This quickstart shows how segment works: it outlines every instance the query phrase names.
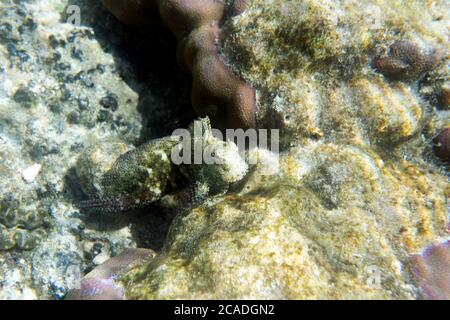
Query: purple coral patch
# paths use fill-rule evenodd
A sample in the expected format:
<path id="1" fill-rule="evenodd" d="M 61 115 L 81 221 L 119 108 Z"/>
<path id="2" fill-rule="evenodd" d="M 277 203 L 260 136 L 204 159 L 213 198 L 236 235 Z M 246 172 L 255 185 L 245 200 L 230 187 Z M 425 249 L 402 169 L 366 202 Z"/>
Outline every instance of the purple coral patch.
<path id="1" fill-rule="evenodd" d="M 85 276 L 82 280 L 79 287 L 70 291 L 66 297 L 67 300 L 125 300 L 124 290 L 120 287 L 116 281 L 119 276 L 125 272 L 149 259 L 153 258 L 156 254 L 155 252 L 149 249 L 127 249 L 121 254 L 107 261 Z"/>
<path id="2" fill-rule="evenodd" d="M 429 299 L 438 300 L 450 300 L 450 239 L 449 241 L 428 247 L 422 254 L 413 256 L 414 272 L 418 279 L 425 296 Z"/>

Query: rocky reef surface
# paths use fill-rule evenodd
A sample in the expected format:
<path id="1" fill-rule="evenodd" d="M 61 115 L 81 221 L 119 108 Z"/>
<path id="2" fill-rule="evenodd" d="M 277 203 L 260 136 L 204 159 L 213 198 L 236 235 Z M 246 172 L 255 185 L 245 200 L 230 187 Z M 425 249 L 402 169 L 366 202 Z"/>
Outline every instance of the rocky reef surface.
<path id="1" fill-rule="evenodd" d="M 141 241 L 151 241 L 140 246 L 161 247 L 168 221 L 161 214 L 142 218 L 147 222 L 130 225 L 140 214 L 112 217 L 86 216 L 75 205 L 78 199 L 85 197 L 80 188 L 83 183 L 76 174 L 76 164 L 84 150 L 98 150 L 90 160 L 108 166 L 121 154 L 143 139 L 172 133 L 167 128 L 183 117 L 184 112 L 173 112 L 181 116 L 173 117 L 165 104 L 170 103 L 178 107 L 182 106 L 185 78 L 176 67 L 164 71 L 167 81 L 158 75 L 160 71 L 139 65 L 142 72 L 135 71 L 139 64 L 129 63 L 129 56 L 139 56 L 137 50 L 122 50 L 126 32 L 98 3 L 88 1 L 45 0 L 29 1 L 9 0 L 0 2 L 0 277 L 0 299 L 37 299 L 62 298 L 81 275 L 128 247 L 134 247 Z M 80 8 L 81 25 L 75 25 L 68 20 L 74 12 L 68 9 L 71 4 Z M 149 41 L 163 46 L 171 46 L 170 41 L 164 43 L 156 33 Z M 153 235 L 140 238 L 136 225 L 147 225 L 145 231 Z M 141 112 L 144 107 L 152 116 L 151 120 Z M 141 76 L 149 80 L 142 86 Z M 157 78 L 158 84 L 152 85 L 153 78 Z M 153 221 L 157 227 L 151 232 Z M 116 32 L 111 32 L 112 26 L 116 26 Z"/>
<path id="2" fill-rule="evenodd" d="M 90 45 L 79 64 L 70 44 L 60 45 L 76 29 L 83 34 L 95 27 L 75 27 L 60 21 L 66 1 L 16 1 L 2 7 L 8 24 L 20 22 L 27 41 L 9 40 L 15 28 L 4 27 L 4 78 L 0 99 L 1 117 L 2 158 L 10 159 L 0 171 L 10 195 L 2 194 L 2 254 L 1 297 L 59 298 L 68 290 L 66 266 L 80 266 L 85 279 L 68 297 L 74 299 L 414 299 L 427 298 L 448 299 L 449 241 L 448 189 L 449 65 L 449 8 L 445 1 L 349 0 L 332 1 L 318 0 L 179 1 L 144 1 L 152 8 L 147 15 L 128 4 L 126 20 L 155 19 L 155 6 L 180 14 L 173 20 L 162 14 L 171 30 L 178 30 L 183 22 L 208 17 L 210 12 L 223 13 L 223 8 L 240 8 L 221 20 L 216 43 L 221 61 L 234 75 L 256 91 L 256 111 L 251 126 L 262 129 L 280 129 L 280 154 L 257 148 L 247 150 L 246 159 L 258 159 L 256 164 L 245 163 L 231 142 L 221 142 L 207 134 L 202 141 L 224 160 L 222 165 L 176 166 L 168 162 L 169 152 L 177 138 L 156 124 L 160 113 L 137 112 L 142 96 L 155 92 L 155 82 L 142 89 L 131 72 L 118 73 L 114 66 L 127 66 L 126 58 L 113 60 L 97 43 L 111 43 L 112 39 L 97 32 L 76 44 L 75 50 Z M 116 214 L 87 225 L 73 202 L 75 189 L 81 188 L 88 199 L 85 205 L 108 213 L 146 205 L 141 211 L 149 221 L 137 223 L 126 219 L 124 228 L 117 228 L 129 213 Z M 28 65 L 28 73 L 20 68 L 54 53 L 56 49 L 70 67 L 59 72 L 44 63 Z M 150 108 L 178 104 L 170 94 L 143 99 Z M 170 217 L 174 217 L 163 246 L 140 240 L 133 228 L 138 223 L 145 237 L 163 239 Z M 74 123 L 72 114 L 78 95 L 89 101 L 85 116 Z M 199 117 L 197 94 L 203 89 L 208 100 L 222 89 L 207 91 L 208 83 L 194 89 L 193 97 Z M 56 18 L 39 20 L 41 5 L 52 3 Z M 176 109 L 170 111 L 176 125 L 187 125 L 189 117 Z M 91 267 L 106 258 L 136 245 L 148 249 L 128 250 L 90 272 Z M 37 141 L 56 144 L 57 152 L 35 151 Z M 72 83 L 70 75 L 84 71 L 95 87 L 86 86 L 80 75 Z M 188 37 L 193 37 L 203 29 L 216 26 L 185 23 L 193 30 Z M 226 111 L 239 112 L 239 100 L 225 101 Z M 187 55 L 205 50 L 186 40 Z M 105 28 L 113 33 L 125 27 L 113 22 Z M 191 71 L 195 81 L 215 78 Z M 79 6 L 92 13 L 99 9 L 78 1 Z M 213 49 L 211 69 L 217 66 L 217 53 Z M 187 88 L 182 79 L 168 87 Z M 124 125 L 113 125 L 119 112 Z M 60 107 L 56 113 L 50 106 L 55 100 Z M 209 121 L 202 120 L 203 128 L 209 133 Z M 205 61 L 194 60 L 194 65 L 209 66 Z M 98 118 L 105 109 L 111 116 Z M 33 70 L 33 83 L 26 77 Z M 64 129 L 53 128 L 62 121 Z M 63 91 L 71 95 L 64 101 Z M 79 186 L 66 191 L 72 183 Z"/>

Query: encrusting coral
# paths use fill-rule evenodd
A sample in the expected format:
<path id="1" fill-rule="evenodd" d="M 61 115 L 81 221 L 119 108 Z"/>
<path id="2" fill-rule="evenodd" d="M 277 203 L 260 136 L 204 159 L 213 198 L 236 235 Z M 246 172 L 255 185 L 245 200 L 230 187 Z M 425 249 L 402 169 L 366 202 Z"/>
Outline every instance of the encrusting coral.
<path id="1" fill-rule="evenodd" d="M 388 55 L 377 57 L 374 61 L 374 66 L 377 70 L 390 79 L 399 80 L 407 80 L 416 79 L 427 72 L 433 69 L 439 61 L 439 55 L 436 51 L 428 52 L 424 52 L 414 43 L 407 41 L 396 41 L 390 46 Z"/>
<path id="2" fill-rule="evenodd" d="M 217 45 L 221 30 L 220 25 L 223 19 L 242 12 L 245 7 L 245 1 L 240 0 L 225 4 L 223 1 L 211 0 L 196 0 L 192 1 L 166 0 L 127 1 L 119 0 L 102 0 L 106 7 L 122 21 L 133 25 L 148 26 L 162 22 L 176 35 L 178 42 L 177 56 L 179 64 L 191 72 L 192 78 L 192 102 L 194 109 L 198 116 L 203 117 L 208 116 L 212 121 L 213 126 L 220 129 L 231 128 L 251 128 L 255 126 L 255 90 L 249 85 L 232 73 L 224 62 L 219 53 Z"/>
<path id="3" fill-rule="evenodd" d="M 51 225 L 50 221 L 50 217 L 46 211 L 33 205 L 28 205 L 21 203 L 15 203 L 11 201 L 3 201 L 0 205 L 0 251 L 15 249 L 18 250 L 29 250 L 38 245 L 41 240 L 45 238 Z"/>

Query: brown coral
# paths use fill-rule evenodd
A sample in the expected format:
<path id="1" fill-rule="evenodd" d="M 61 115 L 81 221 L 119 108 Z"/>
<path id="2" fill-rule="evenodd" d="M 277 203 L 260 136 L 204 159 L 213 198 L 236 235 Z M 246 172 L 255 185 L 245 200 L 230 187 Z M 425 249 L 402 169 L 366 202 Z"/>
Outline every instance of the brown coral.
<path id="1" fill-rule="evenodd" d="M 195 111 L 199 117 L 209 116 L 212 120 L 213 126 L 220 129 L 231 128 L 251 128 L 255 126 L 255 114 L 256 110 L 255 91 L 251 86 L 232 73 L 222 59 L 216 44 L 220 35 L 220 21 L 230 15 L 240 14 L 245 8 L 247 2 L 242 0 L 233 1 L 227 6 L 223 1 L 213 0 L 146 0 L 142 1 L 102 0 L 104 4 L 117 18 L 126 23 L 134 25 L 146 26 L 158 23 L 162 20 L 164 25 L 170 29 L 176 36 L 178 41 L 178 62 L 192 74 L 193 81 L 191 99 Z"/>
<path id="2" fill-rule="evenodd" d="M 439 100 L 440 104 L 440 109 L 443 110 L 449 110 L 450 108 L 450 89 L 448 88 L 443 88 L 440 94 Z"/>
<path id="3" fill-rule="evenodd" d="M 434 151 L 435 155 L 441 159 L 444 163 L 449 164 L 450 162 L 450 127 L 446 127 L 441 131 L 435 139 L 434 142 Z"/>
<path id="4" fill-rule="evenodd" d="M 374 66 L 376 70 L 391 80 L 401 80 L 405 81 L 418 79 L 419 78 L 426 73 L 430 71 L 436 66 L 440 59 L 439 55 L 436 51 L 426 52 L 413 42 L 403 40 L 394 42 L 390 47 L 387 55 L 377 57 L 374 61 Z"/>

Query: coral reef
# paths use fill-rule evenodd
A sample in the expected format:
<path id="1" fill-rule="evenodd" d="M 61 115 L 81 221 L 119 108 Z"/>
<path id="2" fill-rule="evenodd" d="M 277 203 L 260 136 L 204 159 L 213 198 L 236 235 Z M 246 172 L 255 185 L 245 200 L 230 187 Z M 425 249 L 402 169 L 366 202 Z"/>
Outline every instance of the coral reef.
<path id="1" fill-rule="evenodd" d="M 192 74 L 192 104 L 198 116 L 203 117 L 207 116 L 212 119 L 212 123 L 215 128 L 251 128 L 255 126 L 255 90 L 232 73 L 226 65 L 218 51 L 217 44 L 220 34 L 220 22 L 230 14 L 240 14 L 245 6 L 245 1 L 232 1 L 226 4 L 222 1 L 210 0 L 195 0 L 191 1 L 169 0 L 124 1 L 110 0 L 102 0 L 106 7 L 110 10 L 121 20 L 130 24 L 147 26 L 153 23 L 158 23 L 159 18 L 155 18 L 159 9 L 160 16 L 164 23 L 176 36 L 178 40 L 178 62 Z"/>
<path id="2" fill-rule="evenodd" d="M 403 299 L 417 297 L 419 293 L 412 279 L 409 252 L 415 252 L 434 239 L 437 234 L 442 235 L 447 221 L 443 198 L 434 196 L 445 184 L 438 175 L 410 184 L 398 180 L 399 170 L 370 157 L 363 151 L 353 147 L 341 148 L 331 145 L 315 145 L 308 150 L 297 148 L 281 158 L 281 171 L 275 176 L 263 175 L 265 168 L 259 165 L 235 194 L 226 195 L 178 215 L 173 223 L 165 251 L 119 277 L 116 282 L 123 287 L 127 299 L 164 299 L 245 298 L 284 299 L 341 298 Z M 329 192 L 337 197 L 332 202 L 320 191 L 331 187 L 342 192 Z M 325 174 L 320 160 L 325 157 L 333 160 L 333 165 Z M 428 197 L 437 210 L 431 209 L 420 200 Z M 327 175 L 328 179 L 317 179 L 314 185 L 308 182 L 322 175 Z M 409 203 L 411 210 L 402 209 L 401 203 Z M 418 186 L 424 191 L 422 197 L 416 194 Z M 407 171 L 418 170 L 405 163 Z M 375 270 L 380 278 L 372 280 Z M 342 177 L 344 171 L 348 176 Z"/>
<path id="3" fill-rule="evenodd" d="M 73 0 L 82 10 L 81 27 L 64 22 L 68 0 L 7 0 L 0 3 L 0 269 L 0 299 L 36 299 L 63 298 L 80 299 L 448 299 L 449 238 L 448 169 L 449 8 L 446 1 L 352 0 Z M 258 147 L 241 150 L 232 142 L 215 136 L 211 126 L 219 128 L 243 128 L 280 129 L 281 154 Z M 188 95 L 199 119 L 187 131 L 170 133 L 176 128 L 186 128 L 193 118 L 188 109 Z M 135 50 L 147 41 L 149 49 L 133 64 Z M 192 89 L 176 64 L 176 60 L 192 76 Z M 102 2 L 119 20 L 139 28 L 126 27 L 104 11 Z M 154 53 L 160 49 L 167 54 L 168 66 Z M 194 161 L 198 148 L 202 151 L 203 161 Z M 173 161 L 186 156 L 193 164 Z"/>
<path id="4" fill-rule="evenodd" d="M 448 239 L 448 180 L 446 168 L 433 154 L 433 140 L 448 123 L 448 113 L 439 105 L 448 80 L 448 9 L 444 0 L 431 2 L 390 0 L 343 1 L 309 0 L 245 0 L 245 11 L 235 2 L 238 15 L 222 22 L 219 47 L 230 69 L 257 89 L 256 126 L 260 128 L 279 128 L 283 151 L 279 156 L 279 170 L 267 176 L 267 162 L 261 161 L 249 170 L 245 178 L 228 190 L 179 212 L 174 220 L 162 252 L 129 270 L 115 280 L 123 289 L 123 297 L 131 299 L 421 299 L 430 295 L 440 298 L 448 296 L 448 245 L 432 246 Z M 431 245 L 433 249 L 419 262 L 417 256 Z M 181 18 L 172 20 L 172 28 L 185 26 Z M 194 8 L 196 0 L 178 3 Z M 263 154 L 262 150 L 252 149 L 249 154 Z M 204 10 L 212 10 L 207 1 Z M 166 1 L 168 8 L 176 2 Z M 266 157 L 277 157 L 266 151 Z M 445 139 L 445 131 L 437 140 Z"/>
<path id="5" fill-rule="evenodd" d="M 420 85 L 427 86 L 440 86 L 448 79 L 448 43 L 445 34 L 440 33 L 446 19 L 440 16 L 447 11 L 437 4 L 428 6 L 416 0 L 410 7 L 427 13 L 417 19 L 410 17 L 412 11 L 397 0 L 393 2 L 373 0 L 361 2 L 356 1 L 325 3 L 313 1 L 294 1 L 280 2 L 248 1 L 249 10 L 225 23 L 221 40 L 221 49 L 235 72 L 257 88 L 258 102 L 257 127 L 280 128 L 283 145 L 288 146 L 295 143 L 305 144 L 307 139 L 348 140 L 359 140 L 363 143 L 379 144 L 382 149 L 389 149 L 420 131 L 423 124 L 429 122 L 434 112 L 414 89 L 417 82 L 391 82 L 373 68 L 373 64 L 392 43 L 401 44 L 409 43 L 414 53 L 407 56 L 412 66 L 405 69 L 408 74 L 423 74 L 433 66 L 437 69 L 435 78 Z M 415 55 L 420 61 L 411 62 Z M 420 51 L 415 45 L 420 43 Z"/>
<path id="6" fill-rule="evenodd" d="M 160 122 L 166 116 L 154 111 L 166 106 L 159 91 L 168 92 L 168 86 L 135 86 L 138 80 L 131 64 L 115 53 L 111 44 L 122 38 L 125 31 L 103 8 L 101 4 L 90 1 L 46 0 L 27 1 L 15 0 L 1 0 L 0 5 L 0 265 L 0 299 L 39 299 L 62 298 L 71 286 L 70 275 L 83 274 L 128 247 L 136 247 L 139 241 L 151 246 L 163 240 L 151 241 L 157 237 L 163 238 L 167 222 L 162 217 L 148 218 L 144 236 L 131 223 L 132 219 L 118 218 L 113 220 L 86 218 L 74 204 L 75 200 L 82 196 L 73 167 L 85 149 L 108 149 L 98 161 L 106 166 L 138 141 L 145 124 L 138 108 L 141 98 L 150 103 L 153 121 Z M 85 25 L 77 26 L 67 22 L 67 6 L 75 2 L 80 8 L 83 21 L 96 20 L 95 28 Z M 179 97 L 184 97 L 179 80 L 171 79 Z M 152 135 L 165 135 L 159 127 L 152 126 Z M 118 26 L 114 35 L 109 31 L 112 25 Z M 157 227 L 154 232 L 148 232 L 154 222 Z M 104 37 L 109 38 L 109 47 L 104 45 Z M 165 94 L 164 101 L 170 98 L 170 94 Z M 174 122 L 179 118 L 169 115 Z M 146 94 L 138 95 L 140 89 Z M 88 192 L 96 192 L 95 187 Z"/>

